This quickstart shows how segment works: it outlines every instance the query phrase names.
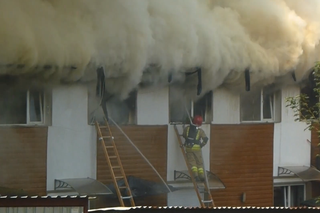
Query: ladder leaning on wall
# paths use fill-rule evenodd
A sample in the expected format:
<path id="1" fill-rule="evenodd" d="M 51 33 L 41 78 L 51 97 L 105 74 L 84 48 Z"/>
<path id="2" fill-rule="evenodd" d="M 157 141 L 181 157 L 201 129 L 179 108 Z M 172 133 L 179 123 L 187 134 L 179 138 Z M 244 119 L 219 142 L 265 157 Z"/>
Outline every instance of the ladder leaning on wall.
<path id="1" fill-rule="evenodd" d="M 185 162 L 187 166 L 189 174 L 199 201 L 201 207 L 214 207 L 215 205 L 210 191 L 207 176 L 205 172 L 205 181 L 201 182 L 198 182 L 196 181 L 191 169 L 189 162 L 188 164 L 186 153 L 181 140 L 181 135 L 180 135 L 176 125 L 174 125 L 175 132 L 178 139 L 179 145 L 180 148 L 184 157 Z M 203 189 L 204 196 L 203 197 L 205 198 L 202 199 L 200 190 Z M 205 168 L 204 171 L 206 171 Z"/>
<path id="2" fill-rule="evenodd" d="M 113 135 L 108 122 L 107 119 L 104 119 L 105 123 L 105 125 L 101 125 L 96 120 L 95 124 L 98 134 L 105 156 L 107 162 L 110 169 L 111 174 L 114 185 L 120 205 L 124 207 L 125 205 L 124 200 L 129 200 L 131 205 L 131 206 L 135 206 L 135 203 L 133 198 L 132 193 L 127 180 L 116 146 Z M 119 179 L 124 181 L 124 186 L 119 187 L 118 183 Z"/>

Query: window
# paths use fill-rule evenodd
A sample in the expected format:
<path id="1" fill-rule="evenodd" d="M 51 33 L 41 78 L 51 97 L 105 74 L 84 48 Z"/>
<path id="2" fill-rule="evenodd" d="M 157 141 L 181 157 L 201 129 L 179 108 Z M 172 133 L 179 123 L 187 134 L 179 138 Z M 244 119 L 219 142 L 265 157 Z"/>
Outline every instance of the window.
<path id="1" fill-rule="evenodd" d="M 212 93 L 211 91 L 207 93 L 198 100 L 194 101 L 182 96 L 176 88 L 170 87 L 169 101 L 170 107 L 170 122 L 173 123 L 189 123 L 189 116 L 201 115 L 203 117 L 204 123 L 210 123 L 212 120 Z"/>
<path id="2" fill-rule="evenodd" d="M 280 186 L 274 187 L 274 206 L 281 207 L 295 207 L 300 206 L 300 203 L 305 200 L 305 185 L 288 185 L 284 186 Z"/>
<path id="3" fill-rule="evenodd" d="M 43 110 L 44 102 L 44 98 L 43 93 L 41 93 L 34 91 L 28 91 L 27 94 L 27 107 L 28 111 L 27 115 L 27 119 L 29 123 L 43 123 L 44 119 L 44 108 Z"/>
<path id="4" fill-rule="evenodd" d="M 137 117 L 136 119 L 137 111 L 137 102 L 136 104 L 137 98 L 137 92 L 135 91 L 130 93 L 127 99 L 123 100 L 121 100 L 115 96 L 114 96 L 107 101 L 107 106 L 108 116 L 112 118 L 116 123 L 120 125 L 129 124 L 136 124 L 137 122 Z"/>
<path id="5" fill-rule="evenodd" d="M 0 92 L 0 124 L 44 124 L 44 119 L 45 115 L 44 110 L 44 93 L 36 91 L 31 91 L 7 90 Z"/>
<path id="6" fill-rule="evenodd" d="M 251 91 L 241 95 L 240 97 L 241 117 L 241 121 L 251 121 L 260 122 L 264 121 L 269 122 L 278 122 L 280 119 L 280 114 L 281 102 L 280 91 L 274 92 L 271 87 L 266 87 L 260 90 Z"/>

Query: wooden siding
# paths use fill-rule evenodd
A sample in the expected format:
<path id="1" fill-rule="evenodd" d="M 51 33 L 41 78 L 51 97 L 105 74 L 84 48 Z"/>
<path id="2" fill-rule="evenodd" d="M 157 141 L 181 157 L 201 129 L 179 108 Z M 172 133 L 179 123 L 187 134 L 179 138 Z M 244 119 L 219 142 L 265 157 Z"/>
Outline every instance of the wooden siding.
<path id="1" fill-rule="evenodd" d="M 166 181 L 167 165 L 167 126 L 121 126 L 122 129 L 156 169 L 164 180 Z M 112 126 L 112 131 L 125 172 L 127 176 L 131 175 L 142 179 L 161 183 L 160 179 L 153 170 L 119 130 Z M 98 144 L 97 155 L 97 179 L 106 184 L 112 183 L 110 172 L 103 151 L 100 144 Z M 157 205 L 159 206 L 166 205 L 167 201 L 167 194 L 146 198 L 136 199 L 136 205 Z M 110 201 L 108 205 L 110 206 L 114 205 L 118 205 L 118 203 L 114 203 Z"/>
<path id="2" fill-rule="evenodd" d="M 226 186 L 226 189 L 222 190 L 212 191 L 213 197 L 217 206 L 273 206 L 273 138 L 274 124 L 249 124 L 247 125 L 212 125 L 211 130 L 211 147 L 210 166 L 211 171 L 219 176 Z M 241 199 L 242 193 L 246 193 L 246 202 L 242 204 Z"/>
<path id="3" fill-rule="evenodd" d="M 47 127 L 0 127 L 0 172 L 1 176 L 0 181 L 0 187 L 16 189 L 21 189 L 31 195 L 46 195 L 46 174 L 47 152 Z M 15 193 L 7 190 L 0 193 L 5 194 Z"/>

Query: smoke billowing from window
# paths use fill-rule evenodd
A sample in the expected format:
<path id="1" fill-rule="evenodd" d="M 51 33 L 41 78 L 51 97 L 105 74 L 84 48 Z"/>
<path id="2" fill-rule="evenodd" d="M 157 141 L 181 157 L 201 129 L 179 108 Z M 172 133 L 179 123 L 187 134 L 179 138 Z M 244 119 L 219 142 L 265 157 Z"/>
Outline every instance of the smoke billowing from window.
<path id="1" fill-rule="evenodd" d="M 47 80 L 54 80 L 71 82 L 95 80 L 96 76 L 95 67 L 105 66 L 109 90 L 125 96 L 142 81 L 143 72 L 151 66 L 157 65 L 156 77 L 166 80 L 170 72 L 174 78 L 186 70 L 201 66 L 203 73 L 203 86 L 205 91 L 213 89 L 226 82 L 230 85 L 238 79 L 243 79 L 243 73 L 248 67 L 251 72 L 251 84 L 268 81 L 296 70 L 298 80 L 319 59 L 320 19 L 320 0 L 227 0 L 115 0 L 11 0 L 0 2 L 0 74 L 37 76 Z"/>

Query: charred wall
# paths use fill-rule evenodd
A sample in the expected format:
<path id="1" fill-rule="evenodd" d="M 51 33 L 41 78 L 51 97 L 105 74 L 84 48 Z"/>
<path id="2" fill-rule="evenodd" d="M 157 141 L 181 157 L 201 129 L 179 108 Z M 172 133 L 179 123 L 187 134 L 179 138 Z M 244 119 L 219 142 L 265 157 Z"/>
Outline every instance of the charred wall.
<path id="1" fill-rule="evenodd" d="M 210 163 L 211 171 L 219 176 L 226 186 L 226 190 L 212 191 L 213 197 L 217 206 L 273 206 L 273 138 L 274 124 L 249 124 L 247 125 L 212 125 L 211 128 Z M 246 193 L 246 202 L 242 204 L 241 199 L 242 193 Z"/>
<path id="2" fill-rule="evenodd" d="M 21 189 L 29 195 L 46 195 L 46 180 L 47 146 L 47 137 L 48 127 L 0 127 L 0 172 L 1 176 L 0 181 L 0 194 L 15 194 Z M 1 187 L 3 191 L 1 193 Z M 6 188 L 12 188 L 9 190 Z M 11 189 L 16 189 L 12 191 Z"/>
<path id="3" fill-rule="evenodd" d="M 160 174 L 165 181 L 167 174 L 167 131 L 168 127 L 166 125 L 156 126 L 136 126 L 138 125 L 131 126 L 121 126 L 123 130 L 138 148 L 145 156 Z M 160 179 L 153 170 L 119 130 L 112 126 L 112 131 L 123 166 L 124 169 L 127 176 L 131 175 L 142 179 L 161 183 Z M 100 143 L 98 141 L 97 156 L 97 179 L 106 184 L 112 183 L 109 167 L 108 166 Z M 149 205 L 162 206 L 167 204 L 167 194 L 150 197 L 135 199 L 136 205 Z M 110 201 L 106 204 L 110 206 L 115 206 L 119 205 L 117 201 Z"/>

